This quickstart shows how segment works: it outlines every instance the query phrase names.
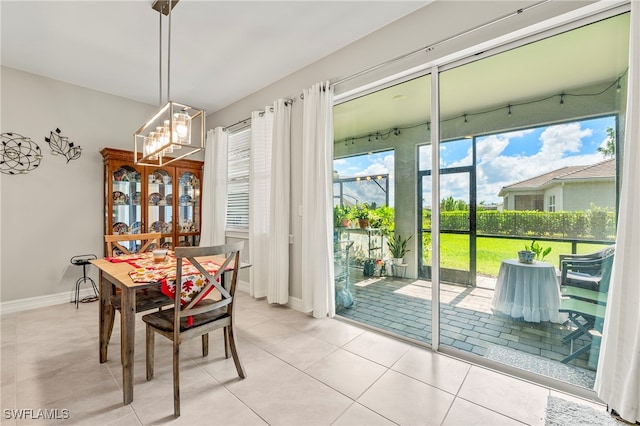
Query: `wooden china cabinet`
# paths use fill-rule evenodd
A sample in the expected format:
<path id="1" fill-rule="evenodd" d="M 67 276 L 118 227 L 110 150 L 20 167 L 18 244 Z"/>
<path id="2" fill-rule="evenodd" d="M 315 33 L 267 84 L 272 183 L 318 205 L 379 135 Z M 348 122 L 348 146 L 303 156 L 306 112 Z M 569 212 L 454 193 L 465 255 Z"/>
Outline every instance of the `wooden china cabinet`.
<path id="1" fill-rule="evenodd" d="M 157 167 L 134 165 L 132 151 L 104 148 L 101 152 L 104 162 L 105 197 L 104 202 L 105 215 L 104 234 L 132 234 L 150 232 L 160 232 L 162 236 L 160 244 L 164 248 L 173 248 L 177 246 L 198 246 L 200 238 L 202 174 L 203 162 L 191 160 L 178 160 L 166 166 Z"/>

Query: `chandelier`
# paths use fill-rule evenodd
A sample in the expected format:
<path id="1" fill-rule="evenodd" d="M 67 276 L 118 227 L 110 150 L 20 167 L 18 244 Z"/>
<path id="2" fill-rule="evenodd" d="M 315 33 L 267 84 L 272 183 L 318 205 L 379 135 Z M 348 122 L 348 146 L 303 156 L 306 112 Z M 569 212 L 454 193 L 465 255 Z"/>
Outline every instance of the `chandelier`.
<path id="1" fill-rule="evenodd" d="M 134 163 L 138 165 L 157 166 L 165 165 L 193 154 L 204 149 L 205 133 L 205 114 L 203 110 L 169 100 L 134 134 Z M 162 15 L 168 16 L 169 28 L 168 38 L 167 81 L 167 99 L 170 99 L 170 65 L 171 43 L 171 11 L 180 0 L 158 0 L 153 3 L 152 8 L 160 13 L 160 58 L 162 58 Z M 160 59 L 160 103 L 162 103 L 162 59 Z M 192 135 L 194 140 L 192 144 Z"/>

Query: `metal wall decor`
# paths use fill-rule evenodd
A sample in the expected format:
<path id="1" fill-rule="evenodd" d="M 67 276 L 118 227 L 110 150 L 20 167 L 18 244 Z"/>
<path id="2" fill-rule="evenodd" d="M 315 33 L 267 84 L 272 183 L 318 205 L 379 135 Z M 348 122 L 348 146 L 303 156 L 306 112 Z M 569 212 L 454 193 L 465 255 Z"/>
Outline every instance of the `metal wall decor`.
<path id="1" fill-rule="evenodd" d="M 12 132 L 7 132 L 0 135 L 1 139 L 0 154 L 0 172 L 13 175 L 18 174 L 24 174 L 38 167 L 42 158 L 42 154 L 39 146 L 29 138 Z"/>
<path id="2" fill-rule="evenodd" d="M 50 137 L 44 137 L 45 141 L 49 144 L 53 155 L 63 155 L 67 159 L 67 163 L 71 160 L 79 159 L 82 150 L 80 146 L 75 146 L 73 142 L 69 142 L 69 138 L 61 135 L 61 131 L 58 127 L 54 131 L 50 132 Z"/>

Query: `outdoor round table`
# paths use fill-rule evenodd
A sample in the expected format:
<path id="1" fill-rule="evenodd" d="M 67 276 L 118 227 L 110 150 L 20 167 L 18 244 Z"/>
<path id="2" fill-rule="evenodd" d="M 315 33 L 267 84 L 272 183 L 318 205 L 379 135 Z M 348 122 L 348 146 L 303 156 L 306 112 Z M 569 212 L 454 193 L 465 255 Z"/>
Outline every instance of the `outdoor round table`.
<path id="1" fill-rule="evenodd" d="M 522 318 L 526 321 L 533 322 L 550 321 L 556 323 L 563 323 L 563 315 L 559 314 L 560 296 L 560 291 L 554 266 L 548 263 L 536 261 L 531 264 L 522 263 L 515 259 L 502 261 L 497 280 L 491 307 L 494 311 L 503 313 L 515 318 Z"/>

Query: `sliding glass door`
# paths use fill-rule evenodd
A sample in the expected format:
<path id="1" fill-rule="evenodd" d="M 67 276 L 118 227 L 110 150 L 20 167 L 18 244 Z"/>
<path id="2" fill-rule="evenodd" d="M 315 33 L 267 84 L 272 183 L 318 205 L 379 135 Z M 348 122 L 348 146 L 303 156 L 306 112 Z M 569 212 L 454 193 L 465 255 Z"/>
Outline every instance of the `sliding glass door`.
<path id="1" fill-rule="evenodd" d="M 491 365 L 503 364 L 584 388 L 593 388 L 599 341 L 606 304 L 609 272 L 603 255 L 615 241 L 619 156 L 618 119 L 624 115 L 624 92 L 617 89 L 626 85 L 626 65 L 619 44 L 628 39 L 628 15 L 620 15 L 487 57 L 445 68 L 439 75 L 440 103 L 440 286 L 440 350 L 477 355 Z M 571 264 L 560 260 L 576 254 L 601 253 L 589 272 L 593 285 L 564 278 Z M 461 162 L 472 169 L 471 197 L 456 190 Z M 449 273 L 451 264 L 469 265 L 469 276 Z M 468 140 L 468 150 L 448 149 L 448 141 Z M 567 71 L 579 66 L 585 78 L 568 78 Z M 596 40 L 602 48 L 595 61 L 593 47 Z M 519 259 L 523 250 L 531 251 L 532 259 Z"/>
<path id="2" fill-rule="evenodd" d="M 337 314 L 391 334 L 497 368 L 518 369 L 527 377 L 541 376 L 587 389 L 593 387 L 615 241 L 620 169 L 626 101 L 629 15 L 621 14 L 494 52 L 487 50 L 481 54 L 435 68 L 437 78 L 428 74 L 340 103 L 334 107 L 334 162 L 336 270 L 347 271 L 336 283 L 337 292 L 349 288 L 350 296 L 336 293 Z M 575 274 L 571 280 L 567 259 L 590 258 L 592 269 L 572 272 L 591 274 L 589 286 Z M 438 134 L 432 134 L 431 80 L 438 82 Z M 531 260 L 519 259 L 525 248 L 535 257 Z M 439 154 L 437 166 L 431 157 L 435 145 Z M 405 247 L 403 255 L 396 255 L 397 244 Z"/>

